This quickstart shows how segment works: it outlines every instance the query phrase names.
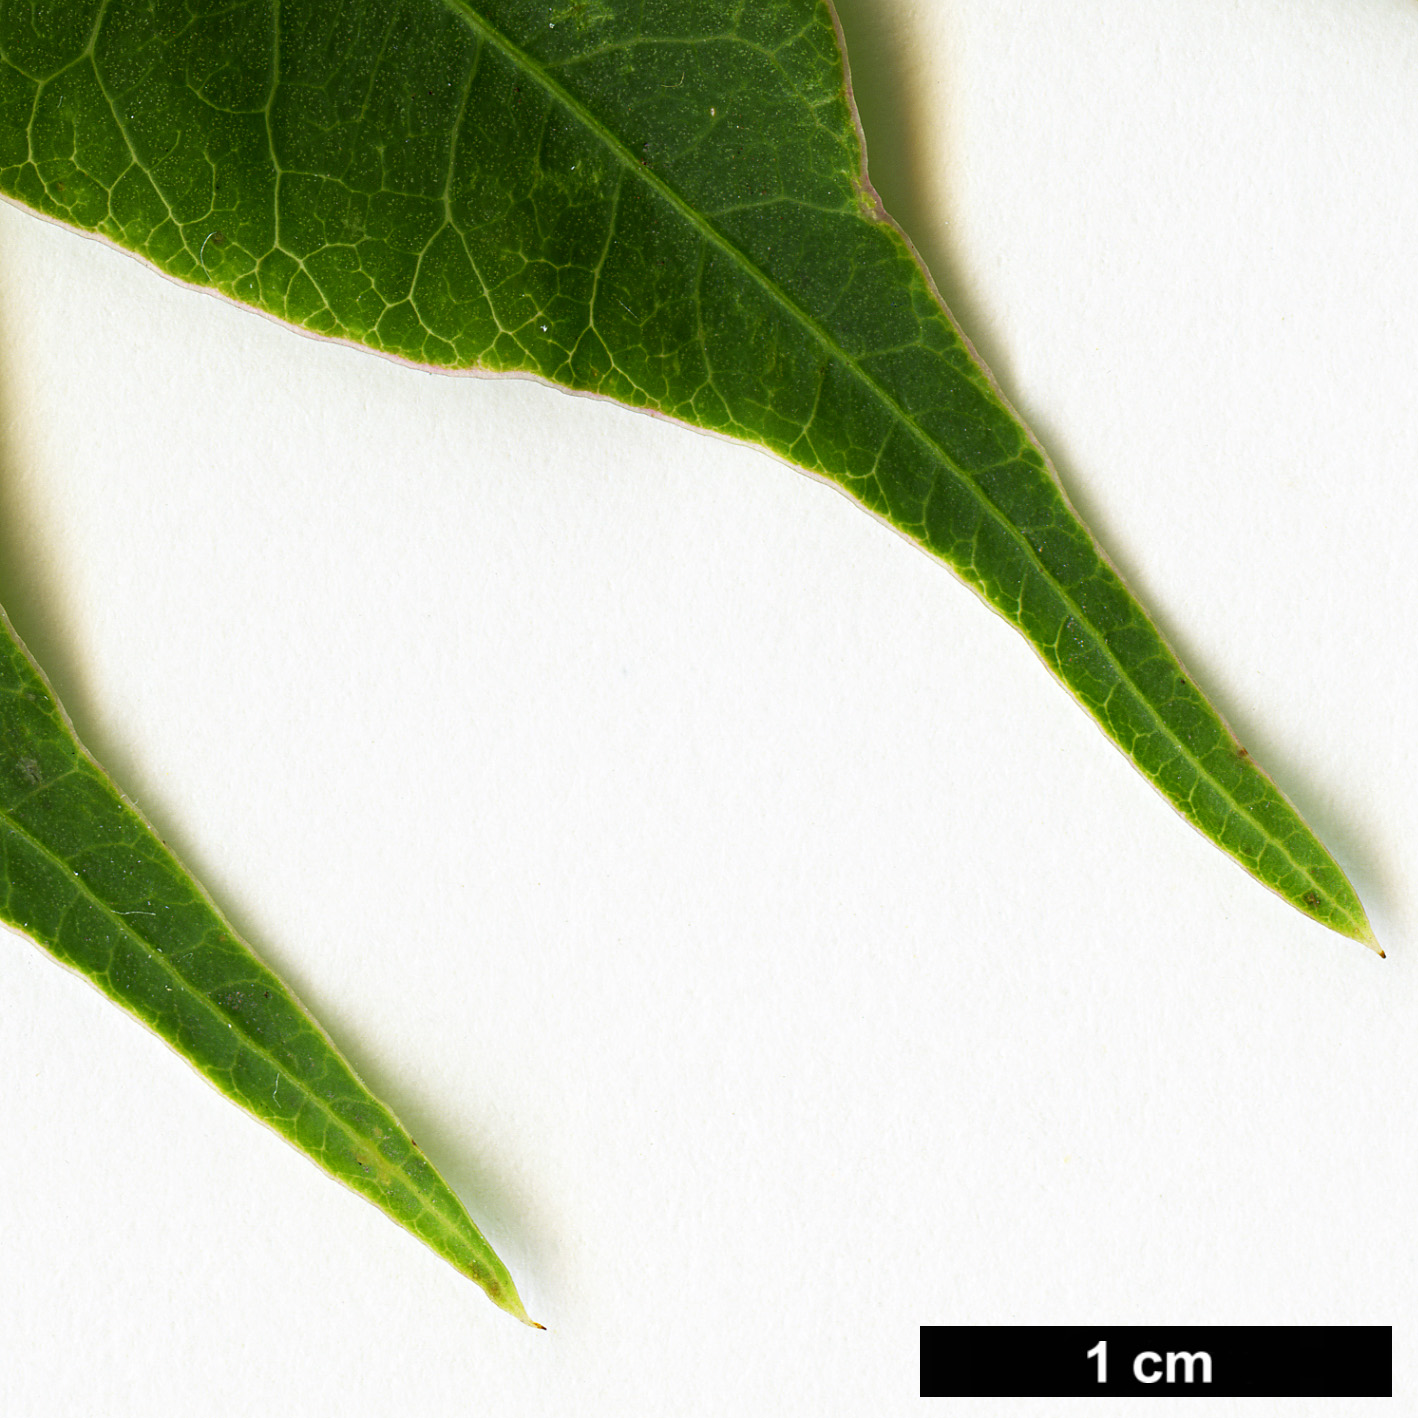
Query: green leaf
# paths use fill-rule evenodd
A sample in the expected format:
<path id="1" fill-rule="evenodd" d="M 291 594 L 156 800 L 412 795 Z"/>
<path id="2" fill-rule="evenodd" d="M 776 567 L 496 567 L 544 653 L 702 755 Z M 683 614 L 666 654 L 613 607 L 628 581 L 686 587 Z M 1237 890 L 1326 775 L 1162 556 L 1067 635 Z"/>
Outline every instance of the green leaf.
<path id="1" fill-rule="evenodd" d="M 1046 459 L 969 352 L 904 237 L 884 216 L 869 185 L 830 9 L 814 0 L 761 0 L 747 7 L 706 0 L 344 4 L 22 3 L 0 0 L 0 192 L 136 252 L 175 278 L 212 289 L 304 328 L 430 367 L 532 375 L 756 444 L 836 484 L 947 564 L 1015 626 L 1136 765 L 1194 824 L 1300 911 L 1372 945 L 1362 908 L 1341 871 L 1195 687 L 1072 512 Z"/>
<path id="2" fill-rule="evenodd" d="M 333 1176 L 369 1199 L 483 1288 L 498 1306 L 531 1324 L 506 1270 L 453 1193 L 385 1106 L 370 1093 L 311 1016 L 275 974 L 262 964 L 79 743 L 41 673 L 0 611 L 0 880 L 5 888 L 0 917 L 28 934 L 160 1035 L 224 1093 L 307 1154 Z"/>

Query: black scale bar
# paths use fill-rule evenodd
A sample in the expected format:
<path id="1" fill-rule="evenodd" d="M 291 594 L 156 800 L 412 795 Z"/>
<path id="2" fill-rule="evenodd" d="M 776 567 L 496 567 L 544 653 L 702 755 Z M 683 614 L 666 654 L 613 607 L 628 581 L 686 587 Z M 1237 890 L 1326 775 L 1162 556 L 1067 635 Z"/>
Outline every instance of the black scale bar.
<path id="1" fill-rule="evenodd" d="M 920 1332 L 920 1392 L 922 1397 L 1078 1397 L 1082 1396 L 1231 1397 L 1387 1397 L 1392 1395 L 1392 1327 L 1377 1326 L 1294 1326 L 966 1327 L 922 1326 Z"/>

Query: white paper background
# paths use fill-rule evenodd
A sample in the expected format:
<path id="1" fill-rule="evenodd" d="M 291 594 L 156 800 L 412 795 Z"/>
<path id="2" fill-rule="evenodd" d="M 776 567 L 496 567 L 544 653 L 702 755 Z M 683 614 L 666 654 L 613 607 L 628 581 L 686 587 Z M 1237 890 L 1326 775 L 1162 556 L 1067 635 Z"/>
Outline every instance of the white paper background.
<path id="1" fill-rule="evenodd" d="M 754 452 L 525 382 L 438 378 L 295 335 L 10 208 L 0 212 L 0 595 L 96 754 L 400 1114 L 485 1227 L 548 1333 L 519 1328 L 429 1252 L 217 1096 L 155 1039 L 17 935 L 0 937 L 0 1408 L 7 1414 L 841 1414 L 914 1412 L 920 1323 L 1394 1323 L 1399 1394 L 1415 1395 L 1418 1059 L 1413 528 L 1418 524 L 1418 7 L 1409 1 L 852 0 L 842 4 L 877 181 L 975 343 L 1052 453 L 1074 499 L 1214 700 L 1352 873 L 1389 960 L 1307 924 L 1174 816 L 1004 626 L 939 567 L 831 491 Z M 934 1407 L 972 1415 L 1076 1412 L 1071 1404 L 975 1400 Z M 1394 1405 L 1292 1402 L 1285 1413 L 1364 1414 Z M 1216 1402 L 1209 1413 L 1267 1413 L 1279 1405 Z"/>

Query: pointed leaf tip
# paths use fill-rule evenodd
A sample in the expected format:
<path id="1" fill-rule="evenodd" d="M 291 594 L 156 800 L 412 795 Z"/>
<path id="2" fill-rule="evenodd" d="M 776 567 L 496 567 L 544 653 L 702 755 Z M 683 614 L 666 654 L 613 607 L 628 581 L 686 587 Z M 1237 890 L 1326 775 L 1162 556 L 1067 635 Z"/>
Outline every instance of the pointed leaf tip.
<path id="1" fill-rule="evenodd" d="M 366 1086 L 300 1001 L 237 935 L 202 889 L 81 745 L 52 690 L 0 608 L 0 921 L 17 928 L 157 1033 L 223 1093 L 472 1278 L 503 1308 L 530 1325 L 510 1276 L 459 1200 L 391 1112 Z"/>
<path id="2" fill-rule="evenodd" d="M 495 1289 L 487 1285 L 483 1286 L 489 1296 L 498 1307 L 527 1326 L 540 1331 L 545 1331 L 547 1327 L 531 1318 L 528 1314 L 514 1285 L 509 1280 L 505 1285 Z"/>

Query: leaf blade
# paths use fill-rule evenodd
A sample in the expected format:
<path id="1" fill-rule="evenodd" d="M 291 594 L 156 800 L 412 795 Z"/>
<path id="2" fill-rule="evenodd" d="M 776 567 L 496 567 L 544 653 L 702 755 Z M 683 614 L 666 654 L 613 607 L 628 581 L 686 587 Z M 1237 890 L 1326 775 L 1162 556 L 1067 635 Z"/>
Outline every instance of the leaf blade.
<path id="1" fill-rule="evenodd" d="M 36 665 L 0 612 L 0 917 L 26 934 L 162 1037 L 215 1087 L 345 1184 L 380 1208 L 485 1290 L 497 1305 L 530 1324 L 509 1274 L 456 1197 L 385 1106 L 371 1094 L 300 1002 L 231 929 L 212 903 L 84 750 Z"/>
<path id="2" fill-rule="evenodd" d="M 863 147 L 859 147 L 857 184 L 865 207 L 916 265 L 960 354 L 973 363 L 968 372 L 1019 437 L 1019 457 L 1007 466 L 1010 477 L 970 478 L 956 448 L 924 428 L 899 398 L 789 294 L 653 172 L 640 174 L 719 249 L 735 257 L 758 286 L 852 374 L 916 439 L 950 466 L 955 478 L 934 480 L 922 504 L 922 535 L 890 489 L 882 486 L 879 503 L 830 466 L 815 468 L 947 564 L 1023 635 L 1058 679 L 1183 816 L 1277 894 L 1327 926 L 1382 953 L 1356 894 L 1342 870 L 1200 692 L 1074 512 L 1046 455 L 1010 408 L 954 323 L 909 242 L 872 200 Z M 444 0 L 588 128 L 602 135 L 627 167 L 635 162 L 632 151 L 543 68 L 463 0 Z M 1013 548 L 996 547 L 980 571 L 963 531 L 984 518 Z M 1047 583 L 1034 592 L 1045 602 L 1052 592 L 1062 604 L 1048 618 L 1026 614 L 1024 602 L 1033 576 Z M 931 524 L 930 497 L 962 494 L 970 506 Z M 1040 523 L 1066 544 L 1049 557 L 1022 532 L 1030 523 Z M 1072 594 L 1069 580 L 1089 580 L 1092 597 L 1112 604 L 1086 611 L 1083 596 Z M 808 465 L 796 442 L 773 448 L 792 463 Z M 1145 692 L 1133 667 L 1149 665 L 1158 684 Z M 1074 647 L 1065 650 L 1060 641 L 1072 631 L 1081 632 Z M 1098 632 L 1104 616 L 1114 622 L 1115 635 Z M 1109 707 L 1120 690 L 1131 702 Z M 1120 654 L 1115 639 L 1136 641 Z M 1203 734 L 1208 744 L 1199 752 L 1192 745 Z"/>

